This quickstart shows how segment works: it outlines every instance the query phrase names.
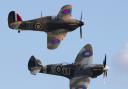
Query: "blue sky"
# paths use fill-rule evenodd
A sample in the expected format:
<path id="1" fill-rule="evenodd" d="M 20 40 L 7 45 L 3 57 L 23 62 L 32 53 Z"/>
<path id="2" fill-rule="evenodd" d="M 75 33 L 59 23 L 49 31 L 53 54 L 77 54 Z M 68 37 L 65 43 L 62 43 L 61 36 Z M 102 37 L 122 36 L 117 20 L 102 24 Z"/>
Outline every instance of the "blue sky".
<path id="1" fill-rule="evenodd" d="M 44 89 L 69 89 L 69 80 L 65 78 L 61 77 L 48 75 L 44 74 L 39 74 L 36 76 L 31 76 L 27 68 L 28 59 L 32 55 L 36 56 L 36 57 L 41 59 L 43 64 L 49 64 L 65 62 L 72 63 L 75 59 L 79 51 L 85 44 L 90 43 L 92 44 L 94 52 L 94 63 L 102 63 L 104 58 L 104 54 L 107 54 L 107 63 L 110 67 L 106 84 L 103 84 L 104 80 L 102 75 L 95 79 L 92 79 L 90 86 L 90 89 L 122 89 L 120 88 L 126 89 L 128 80 L 128 55 L 128 24 L 127 26 L 128 20 L 128 10 L 127 12 L 128 5 L 128 1 L 126 0 L 68 0 L 45 0 L 47 1 L 41 0 L 5 0 L 0 2 L 0 6 L 1 10 L 0 17 L 0 66 L 1 73 L 0 76 L 0 89 L 27 89 L 25 88 L 33 89 L 43 88 Z M 43 16 L 52 15 L 57 15 L 61 7 L 66 4 L 71 4 L 73 7 L 72 17 L 79 19 L 81 11 L 83 12 L 83 20 L 87 23 L 83 27 L 83 39 L 80 40 L 79 29 L 76 30 L 68 34 L 64 40 L 60 45 L 59 48 L 53 51 L 47 49 L 47 35 L 43 32 L 31 32 L 33 31 L 22 32 L 19 34 L 14 30 L 8 28 L 7 20 L 8 14 L 11 10 L 15 10 L 21 15 L 23 20 L 27 20 L 36 18 L 40 17 L 41 10 L 43 15 Z"/>

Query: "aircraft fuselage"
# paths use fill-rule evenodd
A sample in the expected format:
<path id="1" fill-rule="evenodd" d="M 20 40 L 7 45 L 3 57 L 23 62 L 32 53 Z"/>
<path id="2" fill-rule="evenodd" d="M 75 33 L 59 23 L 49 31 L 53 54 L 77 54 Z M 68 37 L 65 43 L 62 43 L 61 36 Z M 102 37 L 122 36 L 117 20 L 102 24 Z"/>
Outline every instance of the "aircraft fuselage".
<path id="1" fill-rule="evenodd" d="M 103 65 L 99 64 L 88 65 L 87 67 L 79 67 L 79 65 L 70 64 L 66 65 L 60 65 L 54 64 L 56 65 L 47 65 L 46 67 L 42 67 L 41 71 L 40 72 L 40 73 L 44 73 L 49 74 L 62 76 L 66 77 L 70 79 L 76 77 L 85 76 L 95 78 L 103 73 Z"/>
<path id="2" fill-rule="evenodd" d="M 53 31 L 62 29 L 63 31 L 63 29 L 68 32 L 71 31 L 72 31 L 81 26 L 84 25 L 84 22 L 74 19 L 63 19 L 59 18 L 56 16 L 45 16 L 47 17 L 43 17 L 36 19 L 32 20 L 24 21 L 19 25 L 19 23 L 16 22 L 12 24 L 15 25 L 11 27 L 16 28 L 18 26 L 19 26 L 19 29 L 24 30 L 31 30 L 38 31 L 51 32 Z"/>

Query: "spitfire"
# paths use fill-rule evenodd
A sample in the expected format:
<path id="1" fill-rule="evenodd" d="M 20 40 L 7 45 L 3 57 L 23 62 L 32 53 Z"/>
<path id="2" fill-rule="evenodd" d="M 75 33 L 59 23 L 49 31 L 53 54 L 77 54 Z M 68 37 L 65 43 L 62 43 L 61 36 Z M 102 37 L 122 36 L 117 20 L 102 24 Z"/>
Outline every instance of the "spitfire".
<path id="1" fill-rule="evenodd" d="M 56 75 L 65 77 L 69 79 L 70 81 L 70 89 L 87 89 L 89 88 L 90 80 L 91 78 L 95 78 L 100 75 L 103 74 L 104 77 L 107 77 L 107 72 L 109 68 L 106 64 L 106 54 L 105 56 L 105 60 L 104 58 L 103 64 L 93 64 L 93 50 L 91 44 L 88 44 L 84 46 L 81 50 L 76 58 L 75 62 L 71 64 L 53 64 L 44 66 L 39 59 L 37 59 L 33 56 L 30 57 L 28 64 L 28 68 L 30 72 L 34 75 L 36 75 L 38 73 L 42 73 Z"/>
<path id="2" fill-rule="evenodd" d="M 80 27 L 80 36 L 82 39 L 82 27 L 84 24 L 84 22 L 82 20 L 82 12 L 81 15 L 80 20 L 74 19 L 72 18 L 71 14 L 72 10 L 72 6 L 70 5 L 67 5 L 63 6 L 57 15 L 58 16 L 48 16 L 42 17 L 42 15 L 41 13 L 41 17 L 36 19 L 32 20 L 23 21 L 20 15 L 14 11 L 11 11 L 8 16 L 8 24 L 9 28 L 18 30 L 19 34 L 20 32 L 21 31 L 26 30 L 26 31 L 30 30 L 35 31 L 42 31 L 47 33 L 47 48 L 50 49 L 56 49 L 59 45 L 61 41 L 62 40 L 63 40 L 67 33 L 73 31 L 79 27 Z"/>

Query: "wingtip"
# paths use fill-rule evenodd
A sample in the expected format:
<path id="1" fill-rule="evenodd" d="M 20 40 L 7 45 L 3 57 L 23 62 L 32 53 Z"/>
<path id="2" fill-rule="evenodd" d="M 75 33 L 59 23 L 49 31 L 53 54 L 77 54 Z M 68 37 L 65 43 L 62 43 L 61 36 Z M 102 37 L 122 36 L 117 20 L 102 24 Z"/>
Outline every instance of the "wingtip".
<path id="1" fill-rule="evenodd" d="M 47 48 L 50 50 L 55 50 L 57 47 L 48 46 Z"/>
<path id="2" fill-rule="evenodd" d="M 89 43 L 85 45 L 84 48 L 88 49 L 92 49 L 92 45 Z"/>
<path id="3" fill-rule="evenodd" d="M 73 6 L 69 4 L 68 4 L 67 4 L 62 7 L 68 7 L 66 6 L 71 7 Z"/>

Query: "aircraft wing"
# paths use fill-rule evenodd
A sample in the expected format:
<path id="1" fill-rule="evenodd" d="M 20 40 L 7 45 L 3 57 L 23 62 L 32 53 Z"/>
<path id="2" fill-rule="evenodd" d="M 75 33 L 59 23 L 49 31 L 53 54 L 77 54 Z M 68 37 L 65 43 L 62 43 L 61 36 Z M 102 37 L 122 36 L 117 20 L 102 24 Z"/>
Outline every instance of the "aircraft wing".
<path id="1" fill-rule="evenodd" d="M 63 18 L 70 18 L 71 17 L 72 7 L 71 5 L 66 5 L 62 7 L 57 16 L 57 17 L 65 19 Z"/>
<path id="2" fill-rule="evenodd" d="M 81 77 L 77 77 L 70 80 L 70 89 L 89 89 L 90 79 L 91 78 L 83 76 Z"/>
<path id="3" fill-rule="evenodd" d="M 76 56 L 75 64 L 77 64 L 81 66 L 85 65 L 92 64 L 93 58 L 93 50 L 91 44 L 88 44 L 84 46 L 80 51 L 77 57 Z"/>
<path id="4" fill-rule="evenodd" d="M 62 40 L 63 40 L 67 33 L 67 32 L 61 30 L 57 30 L 53 32 L 48 32 L 47 35 L 47 48 L 50 49 L 54 49 L 58 47 L 61 41 Z"/>

